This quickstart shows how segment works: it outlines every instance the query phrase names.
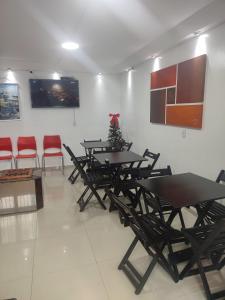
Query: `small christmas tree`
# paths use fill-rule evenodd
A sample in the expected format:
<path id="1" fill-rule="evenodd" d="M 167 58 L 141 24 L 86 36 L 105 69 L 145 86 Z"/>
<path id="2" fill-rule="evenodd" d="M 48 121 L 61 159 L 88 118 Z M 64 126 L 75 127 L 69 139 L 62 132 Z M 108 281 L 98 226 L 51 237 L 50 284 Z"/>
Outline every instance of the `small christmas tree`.
<path id="1" fill-rule="evenodd" d="M 108 137 L 108 141 L 115 147 L 118 149 L 121 149 L 125 142 L 122 136 L 122 134 L 121 130 L 119 126 L 119 122 L 118 117 L 119 119 L 120 114 L 111 114 L 110 112 L 109 116 L 111 117 L 109 131 Z"/>

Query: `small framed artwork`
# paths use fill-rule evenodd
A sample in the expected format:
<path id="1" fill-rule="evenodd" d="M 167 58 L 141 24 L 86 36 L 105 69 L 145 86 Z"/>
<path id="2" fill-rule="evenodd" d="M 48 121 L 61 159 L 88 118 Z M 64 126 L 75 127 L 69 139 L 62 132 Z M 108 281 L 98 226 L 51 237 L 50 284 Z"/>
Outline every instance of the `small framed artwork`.
<path id="1" fill-rule="evenodd" d="M 7 120 L 19 120 L 20 118 L 19 96 L 19 88 L 18 84 L 8 83 L 0 83 L 0 121 Z"/>

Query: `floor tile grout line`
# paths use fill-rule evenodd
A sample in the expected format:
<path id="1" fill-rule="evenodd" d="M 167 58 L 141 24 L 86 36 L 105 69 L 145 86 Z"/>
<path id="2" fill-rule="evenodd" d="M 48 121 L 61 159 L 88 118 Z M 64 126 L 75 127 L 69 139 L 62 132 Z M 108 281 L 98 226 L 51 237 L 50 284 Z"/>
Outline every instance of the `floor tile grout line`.
<path id="1" fill-rule="evenodd" d="M 88 241 L 90 245 L 90 247 L 92 251 L 93 256 L 95 261 L 98 272 L 104 288 L 105 289 L 108 300 L 112 299 L 111 298 L 109 294 L 108 290 L 106 286 L 100 270 L 99 267 L 99 265 L 95 254 L 91 240 L 88 233 L 87 229 L 85 225 L 85 222 L 84 225 L 84 229 L 87 236 Z"/>
<path id="2" fill-rule="evenodd" d="M 33 287 L 34 271 L 34 263 L 35 259 L 36 245 L 37 240 L 38 228 L 38 217 L 36 219 L 36 228 L 35 237 L 36 237 L 34 241 L 33 259 L 32 266 L 32 270 L 31 283 L 30 296 L 30 300 L 32 300 Z M 38 216 L 38 212 L 37 211 L 37 216 Z"/>

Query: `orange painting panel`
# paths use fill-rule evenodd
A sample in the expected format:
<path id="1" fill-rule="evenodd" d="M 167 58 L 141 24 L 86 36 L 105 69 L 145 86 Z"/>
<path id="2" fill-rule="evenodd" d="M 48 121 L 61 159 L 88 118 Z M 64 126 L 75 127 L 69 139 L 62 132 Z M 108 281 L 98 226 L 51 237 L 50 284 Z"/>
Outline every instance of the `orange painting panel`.
<path id="1" fill-rule="evenodd" d="M 151 73 L 151 89 L 165 88 L 166 87 L 171 86 L 175 86 L 176 84 L 176 72 L 177 68 L 176 64 L 171 66 Z"/>
<path id="2" fill-rule="evenodd" d="M 193 105 L 167 106 L 166 109 L 166 124 L 171 125 L 186 127 L 197 128 L 202 128 L 202 124 L 203 106 L 202 104 L 198 105 Z"/>

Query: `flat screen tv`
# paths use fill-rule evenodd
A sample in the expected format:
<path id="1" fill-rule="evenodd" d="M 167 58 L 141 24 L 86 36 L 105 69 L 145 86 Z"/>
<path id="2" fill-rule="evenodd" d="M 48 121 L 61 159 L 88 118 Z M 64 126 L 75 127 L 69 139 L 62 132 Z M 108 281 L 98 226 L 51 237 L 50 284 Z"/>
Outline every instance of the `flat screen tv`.
<path id="1" fill-rule="evenodd" d="M 75 79 L 71 78 L 65 78 L 60 80 L 42 79 L 29 79 L 31 96 L 32 108 L 48 108 L 52 107 L 61 108 L 66 108 L 79 107 L 79 81 Z"/>

